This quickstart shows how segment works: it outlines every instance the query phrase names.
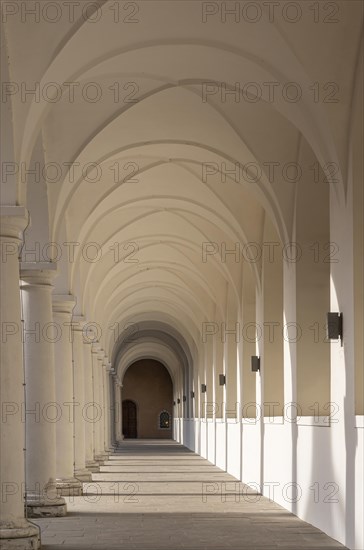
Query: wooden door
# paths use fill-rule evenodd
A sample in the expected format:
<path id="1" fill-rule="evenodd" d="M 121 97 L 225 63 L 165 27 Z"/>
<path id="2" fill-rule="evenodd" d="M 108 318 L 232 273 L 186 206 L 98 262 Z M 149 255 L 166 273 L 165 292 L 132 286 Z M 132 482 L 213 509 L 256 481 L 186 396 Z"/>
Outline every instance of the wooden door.
<path id="1" fill-rule="evenodd" d="M 136 403 L 131 400 L 124 400 L 122 404 L 122 432 L 125 438 L 137 438 L 137 410 Z"/>

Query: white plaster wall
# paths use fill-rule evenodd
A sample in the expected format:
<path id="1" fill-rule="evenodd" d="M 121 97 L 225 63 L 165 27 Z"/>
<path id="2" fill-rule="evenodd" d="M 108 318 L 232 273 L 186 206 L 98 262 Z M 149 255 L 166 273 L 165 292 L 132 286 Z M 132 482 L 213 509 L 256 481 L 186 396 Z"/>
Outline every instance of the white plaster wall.
<path id="1" fill-rule="evenodd" d="M 188 448 L 192 450 L 194 449 L 194 421 L 191 419 L 184 419 L 183 426 L 184 441 L 184 445 Z"/>
<path id="2" fill-rule="evenodd" d="M 183 418 L 179 418 L 179 427 L 180 439 L 182 444 L 185 445 L 185 435 L 184 424 L 184 420 Z"/>
<path id="3" fill-rule="evenodd" d="M 208 460 L 255 489 L 261 484 L 263 494 L 348 547 L 357 550 L 364 550 L 363 520 L 364 510 L 364 487 L 363 476 L 364 440 L 363 417 L 357 417 L 357 425 L 351 435 L 356 440 L 355 468 L 356 484 L 352 502 L 345 502 L 345 493 L 338 482 L 340 475 L 331 460 L 334 432 L 333 428 L 320 425 L 297 425 L 297 450 L 291 455 L 286 453 L 287 448 L 291 448 L 292 436 L 296 428 L 289 423 L 264 423 L 264 431 L 262 461 L 263 467 L 261 472 L 261 427 L 259 423 L 235 422 L 231 418 L 227 422 L 220 419 L 207 422 L 184 420 L 184 431 L 196 431 L 185 438 L 189 448 L 193 449 L 194 436 L 203 456 L 207 455 Z M 214 461 L 213 442 L 216 446 L 216 457 Z M 353 517 L 352 523 L 346 521 L 347 517 Z M 200 425 L 201 431 L 195 429 Z M 353 526 L 355 522 L 355 535 Z"/>
<path id="4" fill-rule="evenodd" d="M 200 425 L 200 453 L 203 458 L 207 458 L 207 423 L 205 419 L 202 419 Z"/>
<path id="5" fill-rule="evenodd" d="M 219 419 L 216 422 L 216 460 L 215 464 L 223 470 L 226 470 L 226 424 L 223 420 Z"/>
<path id="6" fill-rule="evenodd" d="M 200 454 L 201 449 L 200 434 L 200 428 L 201 420 L 199 419 L 195 419 L 194 424 L 194 449 L 196 453 Z"/>
<path id="7" fill-rule="evenodd" d="M 242 453 L 242 474 L 241 479 L 248 484 L 256 484 L 260 485 L 260 462 L 261 464 L 260 451 L 261 446 L 260 437 L 260 427 L 258 423 L 254 423 L 242 422 L 242 447 L 241 445 Z"/>
<path id="8" fill-rule="evenodd" d="M 297 505 L 297 514 L 308 522 L 312 523 L 336 539 L 345 541 L 345 505 L 343 489 L 338 482 L 338 473 L 332 463 L 332 430 L 328 427 L 299 426 L 298 430 L 297 463 L 297 480 L 302 490 L 302 496 Z M 309 488 L 316 484 L 315 491 Z M 340 521 L 333 521 L 338 517 L 343 519 Z"/>
<path id="9" fill-rule="evenodd" d="M 207 458 L 211 463 L 215 463 L 216 457 L 216 437 L 215 433 L 216 427 L 215 421 L 213 419 L 207 423 Z"/>
<path id="10" fill-rule="evenodd" d="M 241 455 L 240 451 L 241 447 L 241 423 L 235 420 L 231 419 L 226 425 L 227 433 L 227 451 L 226 456 L 227 468 L 226 466 L 227 472 L 239 479 L 241 475 Z"/>
<path id="11" fill-rule="evenodd" d="M 180 429 L 180 425 L 179 420 L 178 418 L 174 418 L 173 421 L 173 437 L 176 441 L 181 442 Z"/>
<path id="12" fill-rule="evenodd" d="M 363 474 L 364 454 L 364 417 L 361 415 L 361 427 L 356 428 L 356 434 L 357 442 L 355 462 L 355 479 L 360 481 L 356 482 L 355 493 L 355 518 L 357 527 L 355 535 L 355 549 L 358 550 L 364 548 L 364 522 L 362 518 L 364 517 L 364 478 Z"/>
<path id="13" fill-rule="evenodd" d="M 292 425 L 288 423 L 284 424 L 282 419 L 280 423 L 264 423 L 263 454 L 263 470 L 262 493 L 269 498 L 271 498 L 284 507 L 294 512 L 294 503 L 290 503 L 291 496 L 292 492 L 287 485 L 291 481 L 296 483 L 296 476 L 294 472 L 294 460 L 292 460 L 290 451 L 291 443 L 291 429 Z M 307 453 L 304 454 L 307 460 Z"/>

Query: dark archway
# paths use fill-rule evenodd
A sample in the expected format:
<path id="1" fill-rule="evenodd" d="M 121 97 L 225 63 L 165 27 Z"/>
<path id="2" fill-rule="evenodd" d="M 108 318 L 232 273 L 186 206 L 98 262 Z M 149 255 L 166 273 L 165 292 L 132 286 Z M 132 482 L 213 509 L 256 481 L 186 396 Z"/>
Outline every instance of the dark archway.
<path id="1" fill-rule="evenodd" d="M 123 434 L 125 438 L 137 437 L 142 439 L 147 438 L 168 439 L 172 438 L 173 387 L 172 379 L 166 367 L 158 361 L 151 359 L 143 359 L 135 362 L 128 368 L 124 376 L 122 389 L 123 403 Z M 132 436 L 128 426 L 130 411 L 126 411 L 127 418 L 124 418 L 124 403 L 133 402 L 137 409 L 137 425 L 135 431 L 138 435 Z"/>
<path id="2" fill-rule="evenodd" d="M 125 438 L 137 438 L 137 407 L 135 402 L 127 399 L 128 400 L 123 400 L 122 405 L 122 426 L 123 434 Z"/>

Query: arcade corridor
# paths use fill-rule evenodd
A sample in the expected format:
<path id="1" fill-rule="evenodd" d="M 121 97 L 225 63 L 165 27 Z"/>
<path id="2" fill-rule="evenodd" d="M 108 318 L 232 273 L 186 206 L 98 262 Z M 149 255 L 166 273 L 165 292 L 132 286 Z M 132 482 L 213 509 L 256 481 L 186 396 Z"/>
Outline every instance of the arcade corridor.
<path id="1" fill-rule="evenodd" d="M 151 549 L 277 549 L 364 549 L 364 275 L 363 58 L 364 0 L 1 0 L 1 116 L 0 301 L 1 307 L 0 550 Z M 239 483 L 237 496 L 225 482 Z"/>

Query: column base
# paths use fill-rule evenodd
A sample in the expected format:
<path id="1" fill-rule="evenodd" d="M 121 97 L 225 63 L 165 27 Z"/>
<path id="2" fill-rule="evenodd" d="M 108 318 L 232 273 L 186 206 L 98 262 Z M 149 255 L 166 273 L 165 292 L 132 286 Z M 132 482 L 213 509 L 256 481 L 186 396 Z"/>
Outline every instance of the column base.
<path id="1" fill-rule="evenodd" d="M 15 521 L 2 521 L 0 527 L 0 547 L 4 550 L 37 550 L 41 547 L 40 530 L 36 526 L 31 524 L 25 519 L 20 519 Z"/>
<path id="2" fill-rule="evenodd" d="M 108 460 L 109 455 L 105 453 L 94 456 L 96 457 L 95 458 L 95 462 L 96 460 L 99 464 L 105 462 L 103 461 Z"/>
<path id="3" fill-rule="evenodd" d="M 56 491 L 59 496 L 82 496 L 82 483 L 78 479 L 72 478 L 60 478 L 56 480 Z"/>
<path id="4" fill-rule="evenodd" d="M 92 473 L 85 468 L 84 469 L 76 470 L 74 475 L 76 479 L 82 482 L 87 482 L 92 481 Z"/>
<path id="5" fill-rule="evenodd" d="M 26 499 L 27 517 L 32 518 L 59 517 L 63 517 L 67 515 L 67 508 L 65 500 L 54 492 L 51 496 L 47 495 L 31 494 L 28 493 Z"/>
<path id="6" fill-rule="evenodd" d="M 88 470 L 92 473 L 99 473 L 99 463 L 95 461 L 90 461 L 86 462 L 86 469 Z"/>

